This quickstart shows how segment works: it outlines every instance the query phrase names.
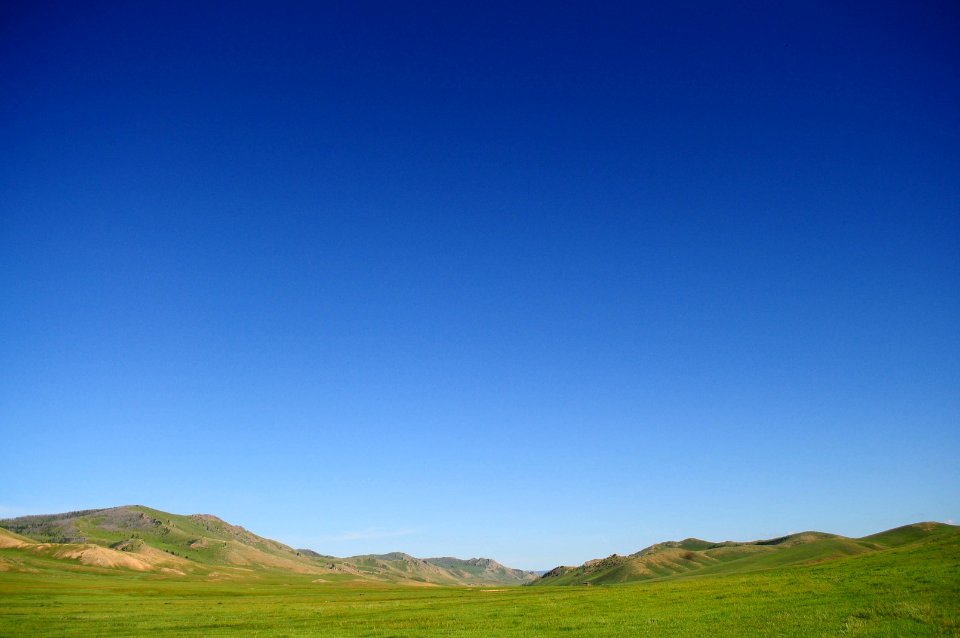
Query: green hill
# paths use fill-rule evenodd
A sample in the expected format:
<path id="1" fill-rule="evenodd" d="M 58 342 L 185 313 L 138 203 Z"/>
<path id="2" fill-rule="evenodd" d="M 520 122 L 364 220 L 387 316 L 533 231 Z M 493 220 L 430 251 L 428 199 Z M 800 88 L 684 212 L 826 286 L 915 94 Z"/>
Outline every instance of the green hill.
<path id="1" fill-rule="evenodd" d="M 917 523 L 857 539 L 819 532 L 805 532 L 772 539 L 749 542 L 724 542 L 714 543 L 697 539 L 659 543 L 627 556 L 615 555 L 589 561 L 577 567 L 563 566 L 553 569 L 534 581 L 533 585 L 595 585 L 749 572 L 799 564 L 812 564 L 960 534 L 960 528 L 939 523 Z"/>
<path id="2" fill-rule="evenodd" d="M 923 522 L 903 526 L 861 538 L 862 541 L 876 544 L 883 547 L 896 547 L 920 541 L 954 534 L 958 530 L 956 526 L 935 522 Z"/>
<path id="3" fill-rule="evenodd" d="M 240 527 L 232 525 L 214 516 L 202 514 L 187 516 L 173 514 L 138 505 L 29 517 L 0 521 L 0 526 L 37 542 L 42 546 L 31 549 L 33 553 L 57 553 L 59 544 L 88 549 L 87 555 L 99 558 L 78 558 L 81 564 L 100 565 L 116 562 L 124 563 L 139 562 L 144 570 L 167 570 L 171 573 L 228 575 L 239 571 L 280 569 L 302 573 L 322 573 L 327 570 L 288 546 L 256 535 Z"/>
<path id="4" fill-rule="evenodd" d="M 354 580 L 408 584 L 459 585 L 487 585 L 520 584 L 535 579 L 534 573 L 506 568 L 489 559 L 441 559 L 436 563 L 399 553 L 380 556 L 361 556 L 344 559 L 328 556 L 309 550 L 299 550 L 260 536 L 208 514 L 177 515 L 138 505 L 0 520 L 0 569 L 11 571 L 38 569 L 37 561 L 46 569 L 59 566 L 69 569 L 126 569 L 158 573 L 172 577 L 198 577 L 221 580 L 249 578 L 251 574 L 288 573 L 314 575 L 318 581 L 333 582 Z"/>
<path id="5" fill-rule="evenodd" d="M 754 556 L 787 562 L 812 555 L 824 557 L 867 543 L 866 551 L 835 559 L 785 565 L 755 564 L 754 569 L 709 575 L 708 569 L 723 568 L 721 561 L 683 575 L 610 586 L 578 587 L 407 587 L 384 581 L 319 582 L 314 574 L 251 571 L 245 580 L 167 576 L 121 568 L 65 567 L 70 561 L 32 554 L 24 548 L 41 544 L 13 532 L 0 531 L 0 636 L 60 637 L 141 636 L 302 636 L 485 637 L 576 636 L 580 638 L 607 638 L 614 636 L 702 637 L 781 636 L 820 638 L 824 636 L 960 636 L 960 534 L 956 528 L 921 524 L 862 539 L 793 537 L 767 545 L 730 543 L 698 550 L 683 542 L 665 550 L 746 552 Z M 368 558 L 389 562 L 414 558 L 396 553 Z"/>
<path id="6" fill-rule="evenodd" d="M 508 568 L 488 558 L 463 559 L 444 557 L 422 559 L 400 552 L 339 558 L 304 549 L 296 549 L 260 536 L 208 514 L 177 515 L 138 505 L 0 520 L 0 570 L 13 572 L 57 569 L 94 571 L 127 570 L 153 573 L 167 578 L 238 579 L 284 573 L 302 574 L 320 582 L 375 582 L 414 585 L 597 585 L 752 572 L 793 565 L 818 563 L 956 536 L 960 528 L 939 523 L 917 523 L 856 539 L 813 531 L 753 542 L 713 542 L 694 538 L 659 543 L 629 555 L 613 555 L 574 567 L 558 567 L 537 578 L 534 573 Z"/>

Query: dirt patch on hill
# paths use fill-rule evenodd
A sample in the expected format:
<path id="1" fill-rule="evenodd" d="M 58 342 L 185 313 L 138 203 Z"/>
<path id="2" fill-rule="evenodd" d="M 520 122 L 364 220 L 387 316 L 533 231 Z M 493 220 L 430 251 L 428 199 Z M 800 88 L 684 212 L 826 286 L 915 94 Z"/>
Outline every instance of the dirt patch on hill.
<path id="1" fill-rule="evenodd" d="M 190 560 L 170 554 L 146 544 L 144 544 L 134 552 L 134 556 L 140 560 L 154 565 L 165 564 L 180 565 L 180 566 L 192 564 Z"/>
<path id="2" fill-rule="evenodd" d="M 13 536 L 7 534 L 0 530 L 0 548 L 19 548 L 27 546 L 30 544 Z"/>
<path id="3" fill-rule="evenodd" d="M 185 576 L 185 572 L 177 569 L 169 568 L 160 568 L 160 573 L 168 575 Z"/>
<path id="4" fill-rule="evenodd" d="M 91 566 L 113 568 L 124 568 L 139 571 L 149 571 L 154 568 L 148 563 L 127 553 L 92 545 L 81 545 L 79 546 L 67 546 L 55 549 L 52 554 L 55 558 L 66 559 L 76 559 L 82 564 Z M 39 548 L 44 546 L 36 546 Z"/>
<path id="5" fill-rule="evenodd" d="M 224 557 L 227 563 L 236 566 L 256 566 L 275 569 L 284 569 L 295 573 L 310 574 L 326 573 L 328 570 L 313 565 L 295 556 L 288 557 L 273 555 L 237 542 L 231 542 L 224 553 Z"/>

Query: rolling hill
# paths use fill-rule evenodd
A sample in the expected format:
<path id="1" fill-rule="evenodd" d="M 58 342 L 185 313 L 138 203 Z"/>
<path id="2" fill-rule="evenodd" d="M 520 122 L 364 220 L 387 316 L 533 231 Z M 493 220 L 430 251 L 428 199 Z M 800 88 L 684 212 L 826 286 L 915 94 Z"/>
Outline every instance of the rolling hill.
<path id="1" fill-rule="evenodd" d="M 690 576 L 742 573 L 798 564 L 811 564 L 923 542 L 960 534 L 960 528 L 940 523 L 924 522 L 905 526 L 857 539 L 819 532 L 803 532 L 773 539 L 748 542 L 712 542 L 693 538 L 656 544 L 626 556 L 615 554 L 605 558 L 588 561 L 580 566 L 560 566 L 544 574 L 532 585 L 594 585 L 680 578 Z"/>
<path id="2" fill-rule="evenodd" d="M 56 569 L 96 573 L 131 571 L 164 578 L 198 578 L 208 580 L 238 580 L 294 573 L 318 582 L 384 583 L 425 586 L 554 585 L 597 585 L 752 572 L 800 564 L 812 564 L 960 536 L 959 527 L 937 523 L 916 523 L 857 539 L 820 532 L 804 532 L 767 540 L 747 542 L 714 542 L 694 538 L 659 543 L 629 555 L 613 555 L 574 566 L 560 566 L 538 577 L 534 572 L 512 569 L 487 558 L 460 559 L 451 557 L 419 558 L 400 552 L 339 558 L 307 549 L 296 549 L 258 535 L 209 514 L 177 515 L 138 505 L 0 520 L 0 571 L 27 572 Z"/>
<path id="3" fill-rule="evenodd" d="M 327 556 L 308 549 L 295 549 L 276 541 L 261 537 L 209 514 L 177 515 L 139 505 L 127 506 L 0 520 L 0 571 L 30 571 L 51 563 L 78 569 L 126 569 L 174 577 L 196 576 L 211 579 L 249 578 L 253 574 L 278 572 L 314 575 L 318 581 L 366 581 L 421 585 L 509 585 L 526 583 L 536 579 L 535 574 L 505 567 L 490 559 L 421 559 L 400 553 L 342 558 Z"/>
<path id="4" fill-rule="evenodd" d="M 570 636 L 604 638 L 615 636 L 731 637 L 748 636 L 960 636 L 960 529 L 921 523 L 859 539 L 874 548 L 856 555 L 709 575 L 702 570 L 621 585 L 585 587 L 406 587 L 389 581 L 349 580 L 317 582 L 316 575 L 280 571 L 250 571 L 246 578 L 181 577 L 129 569 L 83 566 L 75 560 L 36 555 L 28 548 L 43 544 L 14 532 L 0 531 L 0 560 L 21 561 L 16 571 L 0 571 L 0 636 L 60 637 L 65 636 L 390 636 L 413 638 L 432 636 L 487 637 Z M 763 556 L 780 556 L 838 538 L 834 536 L 773 538 Z M 650 547 L 647 557 L 674 550 L 711 552 L 712 543 L 692 539 Z M 367 558 L 388 562 L 410 560 L 400 553 Z M 732 549 L 751 544 L 719 544 Z"/>

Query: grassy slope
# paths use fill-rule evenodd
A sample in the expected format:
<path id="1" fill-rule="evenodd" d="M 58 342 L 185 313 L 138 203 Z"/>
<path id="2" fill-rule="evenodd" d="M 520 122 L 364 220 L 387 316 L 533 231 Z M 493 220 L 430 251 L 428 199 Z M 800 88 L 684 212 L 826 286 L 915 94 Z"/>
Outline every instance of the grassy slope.
<path id="1" fill-rule="evenodd" d="M 960 636 L 960 533 L 931 533 L 914 542 L 822 563 L 771 568 L 766 570 L 600 587 L 522 587 L 490 590 L 455 588 L 408 588 L 311 583 L 306 576 L 290 575 L 240 582 L 220 583 L 189 579 L 169 580 L 154 575 L 115 571 L 104 577 L 87 572 L 65 573 L 58 565 L 29 574 L 0 573 L 0 635 L 61 636 L 214 636 L 237 635 L 285 636 L 645 636 L 835 635 L 886 636 Z"/>
<path id="2" fill-rule="evenodd" d="M 59 518 L 55 516 L 29 517 L 2 522 L 11 525 L 11 529 L 40 541 L 57 542 L 58 532 L 67 522 L 71 531 L 68 537 L 77 542 L 87 542 L 107 547 L 114 547 L 132 539 L 138 539 L 157 549 L 204 564 L 228 564 L 231 545 L 244 544 L 270 555 L 296 555 L 295 551 L 279 543 L 263 539 L 214 517 L 177 515 L 137 505 L 121 507 L 87 511 L 78 516 Z M 34 526 L 31 519 L 39 519 Z"/>
<path id="3" fill-rule="evenodd" d="M 537 586 L 555 585 L 610 584 L 703 575 L 713 575 L 748 572 L 800 564 L 820 562 L 876 551 L 909 543 L 958 534 L 960 528 L 936 523 L 920 523 L 903 527 L 860 539 L 852 539 L 834 535 L 815 532 L 806 532 L 768 541 L 749 543 L 710 543 L 696 539 L 658 544 L 629 556 L 613 556 L 576 567 L 558 568 L 537 582 Z"/>
<path id="4" fill-rule="evenodd" d="M 311 557 L 299 556 L 296 551 L 280 543 L 257 536 L 240 527 L 231 525 L 215 517 L 206 515 L 177 515 L 142 506 L 135 505 L 50 516 L 26 517 L 4 521 L 0 523 L 38 541 L 72 539 L 74 544 L 27 548 L 23 553 L 42 554 L 76 562 L 115 562 L 126 559 L 144 562 L 147 570 L 172 569 L 183 575 L 245 578 L 250 571 L 285 570 L 319 575 L 329 572 L 324 563 Z M 92 545 L 121 552 L 123 556 L 106 556 L 107 552 L 89 552 L 85 559 L 76 554 Z"/>
<path id="5" fill-rule="evenodd" d="M 933 522 L 926 522 L 907 525 L 865 537 L 859 540 L 883 547 L 897 547 L 907 544 L 925 540 L 934 537 L 947 536 L 956 532 L 956 527 Z"/>

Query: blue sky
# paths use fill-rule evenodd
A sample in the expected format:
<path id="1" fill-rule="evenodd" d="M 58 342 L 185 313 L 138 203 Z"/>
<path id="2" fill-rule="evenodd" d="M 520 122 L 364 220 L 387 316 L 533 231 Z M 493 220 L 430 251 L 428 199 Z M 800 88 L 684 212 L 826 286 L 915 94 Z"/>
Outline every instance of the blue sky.
<path id="1" fill-rule="evenodd" d="M 402 550 L 418 555 L 490 556 L 512 566 L 544 569 L 685 536 L 744 540 L 811 528 L 858 536 L 913 521 L 960 519 L 960 115 L 960 13 L 954 3 L 562 3 L 558 6 L 440 3 L 180 3 L 5 6 L 0 23 L 0 364 L 0 517 L 137 503 L 180 513 L 208 512 L 287 543 L 339 555 Z"/>

